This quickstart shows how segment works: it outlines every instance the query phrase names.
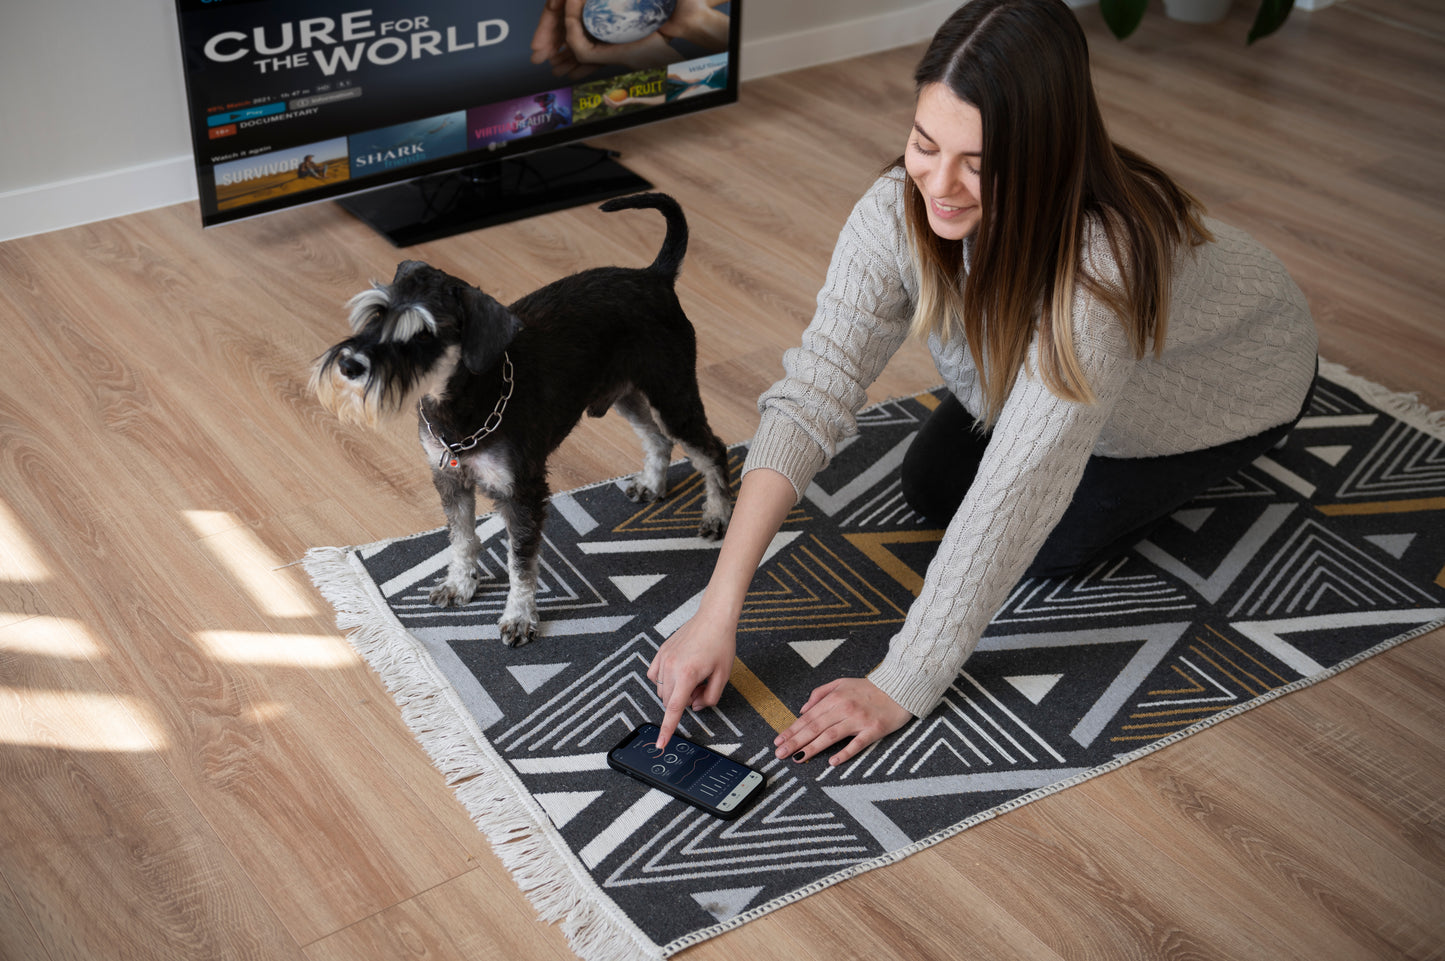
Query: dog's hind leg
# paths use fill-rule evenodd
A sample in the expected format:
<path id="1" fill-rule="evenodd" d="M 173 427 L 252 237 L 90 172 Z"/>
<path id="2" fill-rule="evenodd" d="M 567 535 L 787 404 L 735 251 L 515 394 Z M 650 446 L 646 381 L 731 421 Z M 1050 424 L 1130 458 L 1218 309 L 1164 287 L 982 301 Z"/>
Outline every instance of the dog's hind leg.
<path id="1" fill-rule="evenodd" d="M 728 457 L 726 448 L 718 438 L 710 435 L 708 439 L 700 439 L 697 444 L 682 439 L 681 445 L 693 466 L 703 476 L 706 492 L 702 519 L 699 525 L 699 536 L 708 540 L 719 540 L 725 533 L 731 518 L 733 505 L 730 488 Z"/>
<path id="2" fill-rule="evenodd" d="M 720 539 L 726 531 L 733 510 L 727 447 L 710 429 L 695 381 L 671 385 L 672 389 L 665 396 L 660 393 L 653 398 L 657 403 L 648 409 L 655 412 L 665 433 L 679 443 L 693 466 L 702 476 L 705 489 L 703 513 L 698 532 L 699 536 L 709 540 Z"/>
<path id="3" fill-rule="evenodd" d="M 450 554 L 446 578 L 432 588 L 428 599 L 434 605 L 445 607 L 465 605 L 474 597 L 480 580 L 478 564 L 481 546 L 476 530 L 476 498 L 474 486 L 457 475 L 434 469 L 431 478 L 440 497 L 447 522 L 450 547 Z"/>
<path id="4" fill-rule="evenodd" d="M 511 498 L 497 501 L 497 509 L 505 524 L 508 534 L 508 553 L 509 591 L 498 626 L 501 640 L 507 647 L 518 647 L 528 643 L 537 636 L 540 620 L 536 602 L 536 595 L 547 491 L 545 482 L 531 485 L 517 485 Z"/>
<path id="5" fill-rule="evenodd" d="M 635 502 L 648 503 L 666 496 L 667 472 L 674 442 L 660 428 L 647 400 L 640 392 L 634 390 L 624 395 L 614 403 L 614 407 L 630 424 L 642 443 L 644 458 L 642 469 L 630 478 L 625 489 L 626 496 Z"/>

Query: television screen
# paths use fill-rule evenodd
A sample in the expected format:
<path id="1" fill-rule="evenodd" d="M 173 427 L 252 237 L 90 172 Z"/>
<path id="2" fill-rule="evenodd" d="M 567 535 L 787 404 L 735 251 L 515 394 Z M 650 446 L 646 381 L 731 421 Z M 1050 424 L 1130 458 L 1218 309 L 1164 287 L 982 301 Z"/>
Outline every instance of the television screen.
<path id="1" fill-rule="evenodd" d="M 739 0 L 571 0 L 574 24 L 568 24 L 558 1 L 534 0 L 177 0 L 202 221 L 207 226 L 333 198 L 401 245 L 647 187 L 606 154 L 581 144 L 582 139 L 736 101 L 740 41 Z"/>

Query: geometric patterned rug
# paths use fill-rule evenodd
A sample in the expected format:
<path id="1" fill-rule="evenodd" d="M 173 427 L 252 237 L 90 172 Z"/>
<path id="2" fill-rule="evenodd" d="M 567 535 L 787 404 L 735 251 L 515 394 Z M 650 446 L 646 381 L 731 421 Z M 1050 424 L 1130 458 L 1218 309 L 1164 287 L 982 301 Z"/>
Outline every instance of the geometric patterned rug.
<path id="1" fill-rule="evenodd" d="M 738 662 L 720 705 L 683 717 L 682 733 L 763 769 L 770 782 L 762 801 L 736 822 L 719 821 L 607 768 L 603 753 L 636 724 L 663 713 L 645 671 L 659 644 L 693 611 L 711 570 L 717 545 L 696 538 L 702 487 L 685 462 L 673 465 L 670 497 L 652 506 L 632 504 L 615 481 L 558 494 L 550 502 L 539 591 L 543 636 L 528 646 L 509 650 L 497 640 L 496 622 L 506 590 L 505 541 L 498 518 L 481 517 L 483 589 L 463 610 L 433 609 L 425 597 L 449 554 L 444 529 L 357 548 L 314 548 L 304 563 L 356 646 L 392 692 L 406 720 L 543 917 L 561 923 L 576 953 L 587 960 L 665 957 L 863 871 L 898 860 L 983 820 L 1107 771 L 1445 623 L 1445 419 L 1326 363 L 1312 406 L 1285 444 L 1182 509 L 1128 554 L 1077 577 L 1020 581 L 938 708 L 838 767 L 774 761 L 771 743 L 818 684 L 869 672 L 902 622 L 940 535 L 901 503 L 896 467 L 936 394 L 886 402 L 862 413 L 859 436 L 842 449 L 785 523 L 752 584 L 739 628 Z M 731 452 L 735 471 L 746 453 L 741 444 Z"/>

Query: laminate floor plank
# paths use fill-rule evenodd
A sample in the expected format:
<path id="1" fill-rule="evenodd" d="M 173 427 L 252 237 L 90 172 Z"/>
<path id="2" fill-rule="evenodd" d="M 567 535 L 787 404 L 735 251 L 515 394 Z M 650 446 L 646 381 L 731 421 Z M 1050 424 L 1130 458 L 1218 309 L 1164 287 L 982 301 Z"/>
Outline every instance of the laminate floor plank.
<path id="1" fill-rule="evenodd" d="M 1253 882 L 1267 884 L 1273 896 L 1265 902 L 1236 901 L 1234 911 L 1258 918 L 1264 928 L 1285 938 L 1304 957 L 1329 956 L 1333 951 L 1379 958 L 1415 957 L 1443 933 L 1438 908 L 1445 896 L 1440 879 L 1401 852 L 1357 830 L 1332 797 L 1323 802 L 1303 790 L 1283 790 L 1279 769 L 1265 762 L 1271 754 L 1221 750 L 1212 758 L 1213 739 L 1234 740 L 1244 735 L 1221 729 L 1196 736 L 1206 741 L 1182 763 L 1151 756 L 1079 788 L 1082 793 L 1212 887 L 1237 893 Z M 1177 832 L 1161 838 L 1157 819 L 1136 813 L 1162 801 L 1178 810 Z M 1257 957 L 1273 956 L 1277 949 L 1256 943 Z M 1311 827 L 1301 834 L 1294 825 L 1302 821 Z M 1392 918 L 1388 927 L 1378 924 L 1382 917 Z"/>
<path id="2" fill-rule="evenodd" d="M 567 961 L 575 958 L 559 928 L 536 921 L 536 914 L 509 877 L 475 869 L 359 921 L 306 946 L 306 961 L 349 961 L 361 957 L 376 957 L 396 961 L 423 959 L 427 961 L 475 961 L 479 959 L 527 958 L 539 961 Z"/>
<path id="3" fill-rule="evenodd" d="M 0 753 L 0 882 L 0 958 L 107 959 L 127 957 L 191 961 L 196 958 L 301 959 L 301 954 L 264 897 L 232 855 L 223 832 L 215 831 L 176 783 L 164 760 L 173 746 L 156 713 L 143 701 L 112 690 L 91 659 L 103 643 L 78 623 L 46 616 L 0 628 L 0 727 L 6 746 Z"/>
<path id="4" fill-rule="evenodd" d="M 1221 879 L 1207 875 L 1208 865 L 1183 864 L 1171 855 L 1162 825 L 1144 836 L 1083 797 L 1056 803 L 1058 796 L 1037 801 L 959 836 L 960 843 L 941 845 L 942 855 L 1030 928 L 1036 937 L 1064 958 L 1106 961 L 1121 959 L 1211 958 L 1229 961 L 1318 958 L 1308 939 L 1255 913 L 1249 889 L 1224 890 Z"/>
<path id="5" fill-rule="evenodd" d="M 662 240 L 656 213 L 579 208 L 399 250 L 333 204 L 314 205 L 201 232 L 193 203 L 0 244 L 0 719 L 0 960 L 69 961 L 120 957 L 218 959 L 568 958 L 564 935 L 541 921 L 404 722 L 386 689 L 335 629 L 333 613 L 293 563 L 311 546 L 357 544 L 438 527 L 443 520 L 407 415 L 372 429 L 339 425 L 308 392 L 311 362 L 346 332 L 346 300 L 410 256 L 432 262 L 508 301 L 582 266 L 648 263 Z M 1113 773 L 979 825 L 904 861 L 851 879 L 688 950 L 698 961 L 869 958 L 1420 958 L 1445 956 L 1440 900 L 1445 883 L 1445 631 L 1437 631 Z M 1102 108 L 1114 137 L 1171 169 L 1217 216 L 1252 233 L 1280 256 L 1312 303 L 1325 358 L 1445 410 L 1445 290 L 1438 267 L 1445 229 L 1445 15 L 1424 0 L 1349 0 L 1316 12 L 1297 10 L 1279 34 L 1246 48 L 1247 9 L 1209 28 L 1175 24 L 1153 11 L 1128 43 L 1112 40 L 1095 7 L 1081 8 Z M 698 330 L 700 381 L 714 431 L 731 444 L 757 429 L 757 400 L 810 319 L 840 226 L 877 171 L 904 148 L 918 44 L 744 84 L 741 104 L 598 139 L 685 205 L 692 236 L 678 291 Z M 612 415 L 583 422 L 550 464 L 555 490 L 596 483 L 634 472 L 641 455 L 631 428 Z M 939 378 L 921 344 L 907 344 L 867 393 L 873 402 L 934 386 Z"/>
<path id="6" fill-rule="evenodd" d="M 892 865 L 864 873 L 824 892 L 825 898 L 816 905 L 786 907 L 746 926 L 792 942 L 790 957 L 811 956 L 853 961 L 943 961 L 963 957 L 986 961 L 1055 961 L 1066 956 L 1047 946 L 1030 927 L 1026 917 L 1016 917 L 935 848 L 909 857 L 907 867 Z M 727 944 L 732 935 L 697 947 L 698 961 L 719 961 L 740 956 Z"/>

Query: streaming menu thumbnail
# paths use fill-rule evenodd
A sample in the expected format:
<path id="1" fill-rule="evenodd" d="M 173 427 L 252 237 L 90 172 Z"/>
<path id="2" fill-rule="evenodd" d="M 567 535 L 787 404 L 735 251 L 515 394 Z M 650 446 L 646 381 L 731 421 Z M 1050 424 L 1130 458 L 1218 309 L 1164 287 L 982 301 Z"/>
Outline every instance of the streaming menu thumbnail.
<path id="1" fill-rule="evenodd" d="M 350 179 L 351 173 L 347 138 L 342 137 L 281 150 L 271 151 L 215 165 L 215 188 L 217 209 L 223 210 L 285 196 Z"/>
<path id="2" fill-rule="evenodd" d="M 467 149 L 466 115 L 462 110 L 425 119 L 356 134 L 349 137 L 351 175 L 358 178 L 463 152 Z"/>
<path id="3" fill-rule="evenodd" d="M 666 87 L 666 98 L 668 102 L 726 89 L 728 81 L 728 59 L 725 53 L 672 64 L 667 68 Z"/>
<path id="4" fill-rule="evenodd" d="M 661 67 L 632 72 L 608 79 L 579 84 L 572 89 L 576 123 L 582 123 L 653 107 L 665 102 L 667 71 Z"/>
<path id="5" fill-rule="evenodd" d="M 572 124 L 572 91 L 568 88 L 560 88 L 531 96 L 473 108 L 467 111 L 467 145 L 469 149 L 483 148 L 567 127 Z"/>

